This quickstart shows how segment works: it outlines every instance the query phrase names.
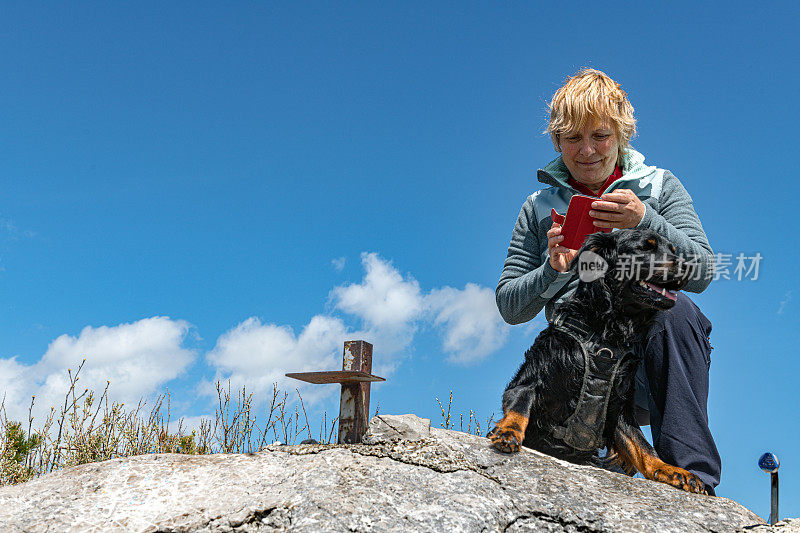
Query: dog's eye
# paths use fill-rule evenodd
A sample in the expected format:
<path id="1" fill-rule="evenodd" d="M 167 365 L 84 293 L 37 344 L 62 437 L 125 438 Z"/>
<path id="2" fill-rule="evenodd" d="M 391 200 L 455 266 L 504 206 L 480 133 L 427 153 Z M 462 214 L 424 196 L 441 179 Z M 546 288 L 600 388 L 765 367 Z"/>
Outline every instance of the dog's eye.
<path id="1" fill-rule="evenodd" d="M 670 251 L 674 254 L 676 253 L 676 249 L 674 245 L 670 243 L 668 247 L 669 247 Z"/>
<path id="2" fill-rule="evenodd" d="M 657 245 L 657 241 L 653 238 L 649 238 L 648 240 L 647 238 L 644 248 L 650 250 L 656 249 Z"/>

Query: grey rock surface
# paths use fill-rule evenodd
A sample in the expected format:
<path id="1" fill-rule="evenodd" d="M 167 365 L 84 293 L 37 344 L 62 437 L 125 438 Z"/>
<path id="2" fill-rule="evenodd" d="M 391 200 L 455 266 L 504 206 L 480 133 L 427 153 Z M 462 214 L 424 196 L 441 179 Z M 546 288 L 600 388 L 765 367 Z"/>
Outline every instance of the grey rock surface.
<path id="1" fill-rule="evenodd" d="M 779 521 L 774 525 L 762 524 L 747 526 L 737 529 L 737 533 L 748 533 L 752 532 L 757 533 L 800 533 L 800 519 L 795 518 L 793 519 L 786 519 Z"/>
<path id="2" fill-rule="evenodd" d="M 591 532 L 748 531 L 764 522 L 752 512 L 728 499 L 694 495 L 660 484 L 584 466 L 572 465 L 528 449 L 509 456 L 492 450 L 486 438 L 430 427 L 428 437 L 420 440 L 399 440 L 382 426 L 398 428 L 396 416 L 373 419 L 372 444 L 271 446 L 254 455 L 148 455 L 77 466 L 20 485 L 0 488 L 0 531 L 251 531 L 512 531 Z M 404 424 L 413 429 L 430 424 L 405 414 Z"/>
<path id="3" fill-rule="evenodd" d="M 425 439 L 430 437 L 431 423 L 429 419 L 420 418 L 414 415 L 379 415 L 371 418 L 367 433 L 361 441 L 366 444 L 372 444 L 392 442 L 401 440 L 416 441 Z"/>

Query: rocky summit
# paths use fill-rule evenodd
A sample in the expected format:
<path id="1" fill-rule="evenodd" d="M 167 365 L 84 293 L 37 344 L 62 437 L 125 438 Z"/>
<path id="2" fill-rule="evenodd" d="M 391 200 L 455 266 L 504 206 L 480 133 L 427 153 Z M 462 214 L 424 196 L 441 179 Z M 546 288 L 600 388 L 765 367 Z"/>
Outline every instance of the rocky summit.
<path id="1" fill-rule="evenodd" d="M 760 517 L 729 499 L 689 494 L 666 485 L 585 466 L 576 466 L 528 449 L 510 456 L 495 451 L 486 438 L 430 427 L 430 421 L 412 415 L 392 416 L 374 417 L 362 445 L 272 445 L 253 455 L 147 455 L 76 466 L 19 485 L 0 488 L 0 531 L 131 531 L 154 532 L 199 531 L 417 531 L 680 532 L 769 531 Z M 791 531 L 796 524 L 786 523 L 782 531 Z"/>

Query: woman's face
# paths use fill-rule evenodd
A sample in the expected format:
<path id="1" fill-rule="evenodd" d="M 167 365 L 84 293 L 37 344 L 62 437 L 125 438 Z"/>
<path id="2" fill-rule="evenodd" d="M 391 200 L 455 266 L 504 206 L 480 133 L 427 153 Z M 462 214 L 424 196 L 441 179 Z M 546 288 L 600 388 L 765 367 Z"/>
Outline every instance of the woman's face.
<path id="1" fill-rule="evenodd" d="M 617 161 L 619 142 L 613 128 L 607 120 L 585 125 L 581 130 L 568 133 L 561 136 L 560 141 L 563 160 L 573 178 L 579 182 L 594 190 L 598 190 L 604 182 L 613 172 Z"/>

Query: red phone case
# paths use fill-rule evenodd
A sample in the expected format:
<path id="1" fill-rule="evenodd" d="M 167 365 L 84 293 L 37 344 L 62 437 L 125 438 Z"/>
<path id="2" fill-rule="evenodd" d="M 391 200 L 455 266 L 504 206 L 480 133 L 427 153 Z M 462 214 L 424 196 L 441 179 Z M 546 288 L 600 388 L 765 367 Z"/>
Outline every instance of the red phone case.
<path id="1" fill-rule="evenodd" d="M 562 225 L 562 229 L 561 234 L 565 237 L 560 245 L 570 249 L 576 250 L 580 248 L 588 235 L 597 232 L 609 233 L 613 228 L 599 228 L 594 225 L 594 218 L 588 215 L 591 208 L 591 203 L 598 200 L 599 198 L 581 195 L 573 195 L 568 206 L 566 215 L 561 215 L 556 212 L 555 209 L 551 209 L 551 216 L 553 221 Z"/>

